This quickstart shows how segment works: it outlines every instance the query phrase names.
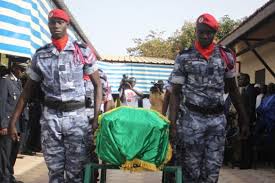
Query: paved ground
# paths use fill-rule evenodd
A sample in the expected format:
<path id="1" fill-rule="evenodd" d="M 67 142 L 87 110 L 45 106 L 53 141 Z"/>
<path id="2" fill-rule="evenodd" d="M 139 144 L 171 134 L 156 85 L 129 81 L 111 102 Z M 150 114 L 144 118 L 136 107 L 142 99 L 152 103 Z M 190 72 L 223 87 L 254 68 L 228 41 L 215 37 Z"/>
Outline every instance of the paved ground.
<path id="1" fill-rule="evenodd" d="M 47 173 L 47 169 L 44 163 L 43 155 L 39 154 L 36 156 L 23 156 L 23 158 L 18 158 L 15 167 L 15 174 L 17 178 L 25 183 L 48 183 Z M 260 168 L 256 170 L 240 170 L 236 168 L 232 169 L 225 166 L 221 171 L 220 176 L 219 183 L 275 183 L 275 169 L 269 168 Z M 142 173 L 134 173 L 125 172 L 117 170 L 115 170 L 108 172 L 107 182 L 112 183 L 160 183 L 161 177 L 161 172 L 155 173 L 148 172 Z"/>

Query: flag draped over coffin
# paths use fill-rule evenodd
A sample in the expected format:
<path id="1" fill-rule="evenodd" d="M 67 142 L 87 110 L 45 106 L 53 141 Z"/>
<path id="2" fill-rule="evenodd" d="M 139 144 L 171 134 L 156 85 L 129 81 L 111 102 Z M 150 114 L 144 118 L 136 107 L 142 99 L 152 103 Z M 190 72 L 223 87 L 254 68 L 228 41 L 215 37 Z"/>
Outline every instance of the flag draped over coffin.
<path id="1" fill-rule="evenodd" d="M 165 163 L 171 159 L 172 150 L 169 143 L 169 121 L 163 116 L 156 111 L 139 108 L 124 107 L 120 107 L 102 115 L 99 120 L 99 128 L 96 134 L 96 152 L 100 159 L 108 163 L 121 166 L 121 168 L 131 170 L 138 170 L 143 169 L 155 171 L 161 169 Z"/>

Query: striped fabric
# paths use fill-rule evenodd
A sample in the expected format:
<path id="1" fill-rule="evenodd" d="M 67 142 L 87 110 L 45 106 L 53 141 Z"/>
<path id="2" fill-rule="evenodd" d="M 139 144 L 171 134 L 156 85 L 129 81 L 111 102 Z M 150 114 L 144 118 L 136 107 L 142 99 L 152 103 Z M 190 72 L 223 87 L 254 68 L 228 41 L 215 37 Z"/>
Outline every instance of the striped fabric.
<path id="1" fill-rule="evenodd" d="M 112 93 L 118 93 L 118 90 L 120 82 L 122 78 L 122 75 L 125 74 L 129 76 L 130 77 L 135 77 L 137 81 L 136 87 L 142 90 L 143 92 L 148 94 L 152 85 L 151 81 L 152 82 L 159 80 L 161 80 L 166 81 L 168 78 L 173 68 L 173 65 L 161 65 L 153 64 L 131 63 L 113 63 L 98 61 L 98 67 L 104 71 L 107 75 L 109 81 L 112 88 Z"/>
<path id="2" fill-rule="evenodd" d="M 0 0 L 0 53 L 2 53 L 30 58 L 35 52 L 36 49 L 46 44 L 47 43 L 51 42 L 49 29 L 47 25 L 48 13 L 53 8 L 53 3 L 50 3 L 50 0 Z M 68 32 L 69 36 L 75 39 L 77 38 L 70 29 Z"/>

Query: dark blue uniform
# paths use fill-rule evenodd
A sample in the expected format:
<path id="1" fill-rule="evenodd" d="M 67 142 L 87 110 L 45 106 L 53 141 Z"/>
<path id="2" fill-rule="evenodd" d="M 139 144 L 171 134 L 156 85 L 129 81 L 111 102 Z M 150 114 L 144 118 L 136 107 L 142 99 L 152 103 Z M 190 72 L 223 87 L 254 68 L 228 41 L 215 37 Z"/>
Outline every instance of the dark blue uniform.
<path id="1" fill-rule="evenodd" d="M 22 84 L 12 73 L 1 78 L 0 83 L 0 89 L 1 87 L 0 94 L 0 129 L 7 128 L 9 124 L 9 120 L 16 105 L 19 97 L 22 91 Z M 0 168 L 0 182 L 8 182 L 6 183 L 12 182 L 15 180 L 13 176 L 13 166 L 15 162 L 19 147 L 19 142 L 16 142 L 12 141 L 8 135 L 5 135 L 1 136 L 0 134 L 0 163 L 1 161 Z M 20 132 L 21 130 L 19 127 L 19 123 L 15 123 L 17 124 L 17 131 Z"/>

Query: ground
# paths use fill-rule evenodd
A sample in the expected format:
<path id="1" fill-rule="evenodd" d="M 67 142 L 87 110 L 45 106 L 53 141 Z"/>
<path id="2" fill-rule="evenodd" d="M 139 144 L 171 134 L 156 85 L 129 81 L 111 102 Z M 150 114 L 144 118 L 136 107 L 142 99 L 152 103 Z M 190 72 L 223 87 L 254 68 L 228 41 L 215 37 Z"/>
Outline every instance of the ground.
<path id="1" fill-rule="evenodd" d="M 15 169 L 15 174 L 17 178 L 25 183 L 47 183 L 48 181 L 47 170 L 42 154 L 38 154 L 35 156 L 22 156 L 20 155 L 16 162 Z M 252 169 L 246 170 L 240 170 L 237 168 L 232 169 L 228 167 L 223 167 L 220 173 L 219 183 L 275 183 L 275 169 L 266 166 L 266 168 L 259 168 L 256 170 Z M 122 183 L 120 182 L 129 183 L 160 183 L 161 177 L 161 172 L 153 173 L 152 172 L 134 173 L 125 172 L 118 170 L 113 170 L 107 173 L 107 182 L 114 183 Z"/>

